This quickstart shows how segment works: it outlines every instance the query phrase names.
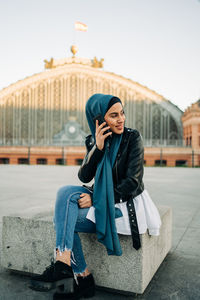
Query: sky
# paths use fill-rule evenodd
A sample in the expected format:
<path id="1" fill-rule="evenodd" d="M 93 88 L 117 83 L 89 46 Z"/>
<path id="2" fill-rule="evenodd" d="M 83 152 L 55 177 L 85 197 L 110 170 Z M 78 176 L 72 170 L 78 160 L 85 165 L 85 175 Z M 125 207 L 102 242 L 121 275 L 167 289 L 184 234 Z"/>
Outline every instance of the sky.
<path id="1" fill-rule="evenodd" d="M 72 44 L 76 44 L 79 49 L 77 56 L 93 59 L 95 55 L 99 59 L 104 58 L 104 70 L 118 74 L 144 85 L 160 94 L 183 110 L 200 98 L 200 0 L 72 0 L 0 0 L 0 90 L 26 77 L 44 71 L 44 59 L 58 59 L 71 56 L 70 48 Z M 77 20 L 88 25 L 88 32 L 75 32 L 74 24 Z"/>

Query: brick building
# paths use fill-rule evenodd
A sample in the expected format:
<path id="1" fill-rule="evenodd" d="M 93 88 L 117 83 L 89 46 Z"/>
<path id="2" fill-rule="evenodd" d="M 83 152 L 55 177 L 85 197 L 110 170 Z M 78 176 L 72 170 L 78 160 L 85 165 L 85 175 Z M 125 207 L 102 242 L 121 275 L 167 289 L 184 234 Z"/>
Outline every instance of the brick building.
<path id="1" fill-rule="evenodd" d="M 119 97 L 123 101 L 126 117 L 126 127 L 137 128 L 142 133 L 145 149 L 145 165 L 150 166 L 158 165 L 175 166 L 200 166 L 200 101 L 196 102 L 183 113 L 177 106 L 154 91 L 131 80 L 110 72 L 103 71 L 103 60 L 77 58 L 73 50 L 73 56 L 64 59 L 45 61 L 45 71 L 19 81 L 0 91 L 0 163 L 19 164 L 65 164 L 69 165 L 80 164 L 85 154 L 84 141 L 89 132 L 84 110 L 87 99 L 94 93 L 101 93 L 112 94 Z"/>

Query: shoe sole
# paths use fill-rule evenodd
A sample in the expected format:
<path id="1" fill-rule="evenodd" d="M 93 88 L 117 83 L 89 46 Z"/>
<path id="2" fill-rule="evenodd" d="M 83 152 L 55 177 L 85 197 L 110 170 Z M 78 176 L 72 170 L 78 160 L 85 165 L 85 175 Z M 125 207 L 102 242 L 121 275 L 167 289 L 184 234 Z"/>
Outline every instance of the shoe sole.
<path id="1" fill-rule="evenodd" d="M 62 300 L 66 299 L 73 300 L 77 300 L 83 297 L 86 298 L 90 298 L 95 296 L 95 288 L 89 288 L 82 291 L 76 294 L 72 293 L 74 292 L 66 293 L 66 290 L 64 293 L 60 292 L 62 293 L 56 292 L 53 296 L 53 300 Z"/>
<path id="2" fill-rule="evenodd" d="M 49 282 L 39 281 L 31 280 L 31 285 L 28 287 L 31 288 L 33 290 L 44 292 L 47 292 L 51 290 L 56 288 L 61 292 L 67 289 L 68 291 L 68 286 L 73 286 L 73 278 L 64 278 L 66 279 L 59 280 L 55 282 Z"/>

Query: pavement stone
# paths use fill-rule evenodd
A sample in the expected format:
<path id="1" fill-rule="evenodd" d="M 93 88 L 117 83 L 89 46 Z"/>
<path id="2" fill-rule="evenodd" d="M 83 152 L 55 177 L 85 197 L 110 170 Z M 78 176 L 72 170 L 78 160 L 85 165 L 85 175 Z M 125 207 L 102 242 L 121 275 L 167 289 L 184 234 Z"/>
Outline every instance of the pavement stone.
<path id="1" fill-rule="evenodd" d="M 200 168 L 190 168 L 146 167 L 145 170 L 144 180 L 145 186 L 156 204 L 172 206 L 173 212 L 173 247 L 163 262 L 145 291 L 142 295 L 135 295 L 129 296 L 116 294 L 105 291 L 97 291 L 96 297 L 91 298 L 95 300 L 104 299 L 117 299 L 166 300 L 196 300 L 200 299 L 200 212 L 199 186 L 200 178 Z M 31 214 L 41 213 L 54 208 L 55 197 L 58 188 L 64 185 L 74 184 L 80 185 L 81 183 L 77 177 L 78 167 L 66 166 L 50 166 L 0 165 L 0 251 L 1 249 L 1 240 L 2 216 L 14 214 L 18 213 L 23 214 Z M 53 291 L 46 293 L 33 291 L 28 288 L 29 281 L 29 277 L 23 275 L 11 273 L 2 268 L 0 263 L 0 300 L 16 299 L 14 300 L 52 299 Z"/>

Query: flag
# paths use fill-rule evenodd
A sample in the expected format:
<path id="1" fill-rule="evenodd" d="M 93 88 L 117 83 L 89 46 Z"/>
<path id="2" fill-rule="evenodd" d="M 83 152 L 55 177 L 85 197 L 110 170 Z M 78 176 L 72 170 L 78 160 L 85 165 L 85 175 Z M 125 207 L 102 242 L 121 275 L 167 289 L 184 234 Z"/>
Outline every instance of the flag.
<path id="1" fill-rule="evenodd" d="M 79 22 L 75 22 L 75 30 L 83 31 L 87 31 L 88 27 L 86 24 Z"/>

